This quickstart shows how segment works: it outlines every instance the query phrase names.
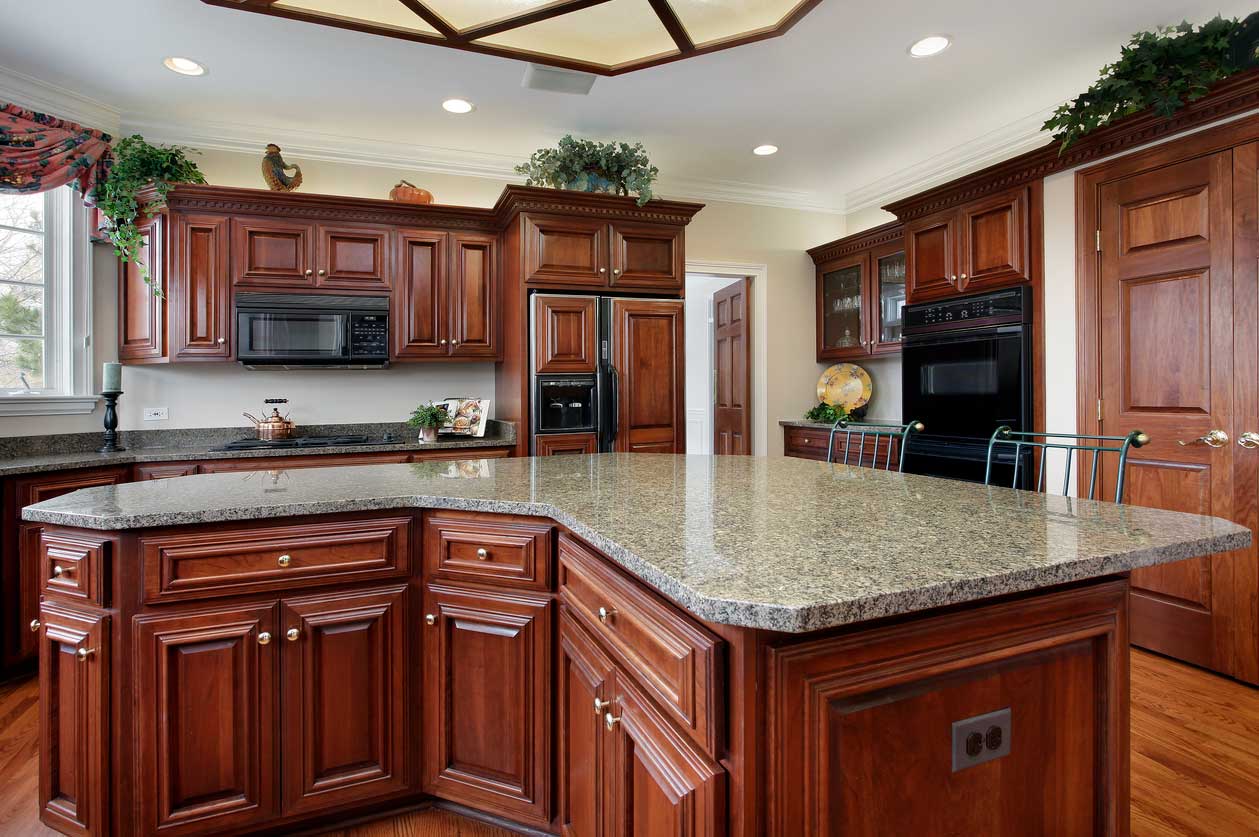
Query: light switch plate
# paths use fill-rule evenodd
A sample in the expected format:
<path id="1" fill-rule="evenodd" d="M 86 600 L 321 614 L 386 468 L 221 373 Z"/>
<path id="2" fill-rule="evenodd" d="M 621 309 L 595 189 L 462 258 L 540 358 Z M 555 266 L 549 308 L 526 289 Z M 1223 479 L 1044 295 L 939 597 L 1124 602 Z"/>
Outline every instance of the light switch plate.
<path id="1" fill-rule="evenodd" d="M 1010 707 L 958 721 L 952 723 L 952 771 L 956 772 L 1000 758 L 1010 753 L 1012 734 Z"/>
<path id="2" fill-rule="evenodd" d="M 143 410 L 143 421 L 163 421 L 168 420 L 168 407 L 145 407 Z"/>

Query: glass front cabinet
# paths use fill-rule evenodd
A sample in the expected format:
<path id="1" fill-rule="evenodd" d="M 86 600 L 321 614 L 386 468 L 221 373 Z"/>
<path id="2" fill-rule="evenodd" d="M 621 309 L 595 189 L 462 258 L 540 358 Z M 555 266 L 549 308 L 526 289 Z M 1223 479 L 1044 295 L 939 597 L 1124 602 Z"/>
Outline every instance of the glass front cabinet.
<path id="1" fill-rule="evenodd" d="M 906 263 L 900 223 L 894 223 L 809 250 L 817 267 L 817 361 L 848 360 L 899 351 L 900 347 L 906 291 Z"/>

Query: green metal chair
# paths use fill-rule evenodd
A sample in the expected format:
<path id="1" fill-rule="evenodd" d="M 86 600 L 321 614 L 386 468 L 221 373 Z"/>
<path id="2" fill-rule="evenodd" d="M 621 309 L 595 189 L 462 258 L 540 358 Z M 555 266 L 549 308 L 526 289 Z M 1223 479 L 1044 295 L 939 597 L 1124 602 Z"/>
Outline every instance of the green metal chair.
<path id="1" fill-rule="evenodd" d="M 880 440 L 886 440 L 886 458 L 884 469 L 890 471 L 894 449 L 898 449 L 897 462 L 897 471 L 903 470 L 903 458 L 911 433 L 924 431 L 923 422 L 911 421 L 903 425 L 884 423 L 863 423 L 847 422 L 840 418 L 833 425 L 828 438 L 827 463 L 834 462 L 835 442 L 837 433 L 844 433 L 844 453 L 843 464 L 849 465 L 851 443 L 854 436 L 858 436 L 858 445 L 856 466 L 863 466 L 866 441 L 869 437 L 874 439 L 874 446 L 869 467 L 878 468 Z"/>
<path id="2" fill-rule="evenodd" d="M 1023 448 L 1040 449 L 1039 472 L 1035 490 L 1039 492 L 1044 489 L 1047 453 L 1050 449 L 1066 451 L 1065 470 L 1062 489 L 1062 496 L 1068 496 L 1070 492 L 1071 471 L 1074 454 L 1079 450 L 1081 466 L 1086 452 L 1092 452 L 1087 499 L 1095 499 L 1097 485 L 1099 458 L 1105 452 L 1118 454 L 1118 469 L 1114 502 L 1122 503 L 1126 472 L 1130 449 L 1144 447 L 1151 440 L 1145 432 L 1135 430 L 1122 437 L 1091 435 L 1017 432 L 1005 425 L 994 431 L 989 443 L 984 483 L 991 484 L 994 453 L 1000 446 L 1014 447 L 1014 458 L 1012 487 L 1018 487 Z"/>

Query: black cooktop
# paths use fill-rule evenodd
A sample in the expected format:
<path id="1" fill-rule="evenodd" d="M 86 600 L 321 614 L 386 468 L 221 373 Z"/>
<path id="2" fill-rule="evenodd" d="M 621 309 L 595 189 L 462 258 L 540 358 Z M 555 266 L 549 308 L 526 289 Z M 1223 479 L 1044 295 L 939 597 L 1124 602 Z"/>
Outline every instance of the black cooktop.
<path id="1" fill-rule="evenodd" d="M 371 437 L 364 435 L 313 436 L 276 440 L 263 440 L 255 438 L 243 438 L 226 444 L 214 449 L 221 451 L 306 448 L 399 444 L 400 440 L 389 434 L 379 437 Z"/>

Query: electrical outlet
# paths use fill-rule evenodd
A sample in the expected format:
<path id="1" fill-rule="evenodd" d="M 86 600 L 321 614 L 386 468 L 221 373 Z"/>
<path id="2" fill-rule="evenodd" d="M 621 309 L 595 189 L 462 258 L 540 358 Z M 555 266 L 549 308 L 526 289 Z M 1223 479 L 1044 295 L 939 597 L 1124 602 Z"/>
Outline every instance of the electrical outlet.
<path id="1" fill-rule="evenodd" d="M 1012 733 L 1010 707 L 996 711 L 954 722 L 952 726 L 952 771 L 957 772 L 1010 754 Z"/>
<path id="2" fill-rule="evenodd" d="M 168 420 L 168 407 L 145 407 L 143 410 L 143 421 L 163 421 Z"/>

